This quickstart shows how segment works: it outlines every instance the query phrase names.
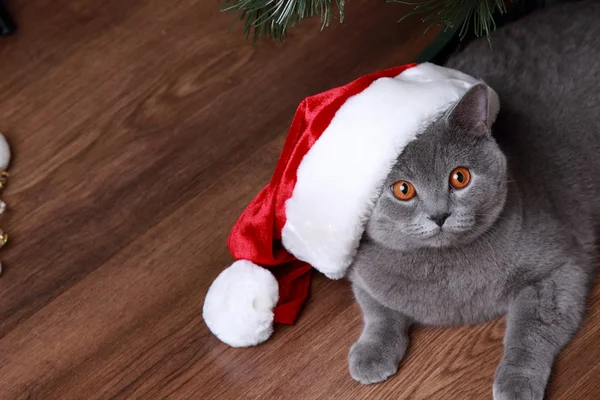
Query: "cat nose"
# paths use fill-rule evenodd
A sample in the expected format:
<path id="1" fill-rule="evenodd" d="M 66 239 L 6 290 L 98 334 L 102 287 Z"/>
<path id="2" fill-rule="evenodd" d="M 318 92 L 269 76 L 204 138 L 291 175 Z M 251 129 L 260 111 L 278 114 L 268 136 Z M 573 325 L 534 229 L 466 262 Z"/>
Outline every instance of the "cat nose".
<path id="1" fill-rule="evenodd" d="M 450 213 L 441 213 L 443 214 L 439 214 L 428 217 L 433 221 L 439 226 L 442 227 L 447 219 L 450 215 Z"/>

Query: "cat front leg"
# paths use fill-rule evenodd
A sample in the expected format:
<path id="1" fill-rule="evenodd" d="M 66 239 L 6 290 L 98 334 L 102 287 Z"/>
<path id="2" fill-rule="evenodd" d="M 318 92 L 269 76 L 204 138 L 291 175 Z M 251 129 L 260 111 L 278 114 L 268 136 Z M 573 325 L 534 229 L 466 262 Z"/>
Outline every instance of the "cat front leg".
<path id="1" fill-rule="evenodd" d="M 504 356 L 496 372 L 493 389 L 494 400 L 542 400 L 555 358 L 576 332 L 582 319 L 588 287 L 588 276 L 580 266 L 568 264 L 554 272 L 548 277 L 521 290 L 509 306 L 506 332 L 504 340 Z"/>
<path id="2" fill-rule="evenodd" d="M 362 310 L 365 326 L 359 339 L 351 348 L 349 355 L 349 367 L 351 376 L 360 383 L 369 384 L 383 381 L 397 372 L 398 366 L 405 353 L 409 343 L 408 333 L 410 326 L 410 321 L 402 314 L 382 305 L 375 300 L 365 291 L 353 285 L 355 296 Z"/>

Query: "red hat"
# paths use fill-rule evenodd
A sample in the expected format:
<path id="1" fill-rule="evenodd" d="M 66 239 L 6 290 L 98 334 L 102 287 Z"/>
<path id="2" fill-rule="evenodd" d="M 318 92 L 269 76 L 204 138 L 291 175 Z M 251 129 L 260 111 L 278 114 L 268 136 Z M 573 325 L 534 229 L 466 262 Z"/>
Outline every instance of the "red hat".
<path id="1" fill-rule="evenodd" d="M 203 317 L 210 330 L 222 341 L 234 347 L 252 346 L 265 341 L 273 332 L 273 323 L 293 324 L 308 295 L 312 266 L 333 280 L 342 278 L 354 257 L 365 226 L 383 183 L 403 148 L 437 118 L 449 111 L 477 80 L 456 70 L 425 63 L 404 65 L 361 77 L 351 83 L 305 99 L 297 109 L 288 136 L 271 181 L 247 207 L 233 228 L 229 238 L 229 248 L 236 261 L 216 278 L 208 291 L 203 308 Z M 490 116 L 495 117 L 499 107 L 498 97 L 490 87 Z"/>

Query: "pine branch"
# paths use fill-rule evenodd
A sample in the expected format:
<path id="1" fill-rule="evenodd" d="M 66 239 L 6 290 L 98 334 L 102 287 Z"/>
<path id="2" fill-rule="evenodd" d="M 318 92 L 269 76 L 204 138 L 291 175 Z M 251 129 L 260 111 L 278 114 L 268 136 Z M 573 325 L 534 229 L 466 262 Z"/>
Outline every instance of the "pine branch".
<path id="1" fill-rule="evenodd" d="M 329 25 L 334 15 L 335 7 L 341 23 L 343 22 L 345 0 L 222 0 L 225 6 L 222 11 L 235 13 L 244 23 L 244 31 L 247 37 L 252 35 L 255 39 L 271 38 L 284 39 L 289 29 L 294 28 L 300 20 L 318 15 L 322 22 L 321 30 Z M 461 39 L 465 37 L 469 29 L 473 29 L 476 36 L 486 35 L 489 39 L 490 35 L 496 28 L 494 18 L 496 12 L 502 14 L 506 13 L 505 0 L 386 0 L 392 2 L 413 6 L 413 11 L 404 16 L 400 21 L 415 15 L 422 15 L 422 21 L 430 23 L 429 27 L 436 25 L 444 25 L 448 28 L 460 27 L 459 35 Z"/>
<path id="2" fill-rule="evenodd" d="M 422 18 L 422 22 L 429 22 L 430 24 L 428 28 L 434 25 L 444 25 L 448 28 L 460 27 L 459 33 L 461 40 L 465 37 L 470 27 L 472 27 L 474 34 L 479 37 L 484 35 L 490 38 L 490 34 L 496 29 L 494 18 L 494 13 L 499 12 L 501 15 L 507 12 L 504 0 L 415 0 L 411 1 L 401 0 L 386 0 L 389 2 L 394 2 L 412 6 L 414 11 L 406 15 L 399 21 L 401 21 L 411 16 L 426 14 Z"/>
<path id="3" fill-rule="evenodd" d="M 322 22 L 322 29 L 329 26 L 334 13 L 334 2 L 338 12 L 341 23 L 344 17 L 344 0 L 224 0 L 225 8 L 221 11 L 237 13 L 241 20 L 245 20 L 244 31 L 247 37 L 251 35 L 256 39 L 268 38 L 285 39 L 288 29 L 294 28 L 301 19 L 319 15 Z"/>

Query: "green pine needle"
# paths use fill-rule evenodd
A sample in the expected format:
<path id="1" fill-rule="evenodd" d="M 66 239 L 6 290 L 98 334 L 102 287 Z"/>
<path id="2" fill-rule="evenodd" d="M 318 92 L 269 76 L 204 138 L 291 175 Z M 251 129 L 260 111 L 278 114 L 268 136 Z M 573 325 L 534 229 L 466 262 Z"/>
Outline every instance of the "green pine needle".
<path id="1" fill-rule="evenodd" d="M 490 35 L 496 28 L 494 17 L 494 13 L 499 12 L 501 15 L 507 12 L 504 0 L 415 0 L 411 1 L 401 0 L 386 0 L 389 2 L 394 2 L 412 6 L 413 11 L 403 17 L 400 21 L 411 16 L 418 15 L 424 15 L 421 21 L 431 23 L 427 29 L 434 25 L 444 25 L 448 28 L 460 27 L 459 34 L 461 40 L 464 39 L 470 27 L 472 28 L 475 35 L 479 37 L 486 35 L 490 40 Z"/>
<path id="2" fill-rule="evenodd" d="M 318 15 L 322 22 L 321 30 L 329 25 L 334 15 L 335 7 L 341 23 L 343 21 L 345 0 L 221 0 L 225 3 L 222 11 L 235 13 L 244 23 L 244 31 L 247 37 L 252 35 L 255 39 L 271 38 L 284 39 L 289 29 L 294 28 L 300 20 Z M 386 0 L 388 1 L 413 6 L 413 11 L 404 16 L 400 21 L 410 16 L 421 15 L 422 21 L 430 23 L 427 29 L 435 25 L 444 25 L 448 28 L 459 28 L 460 39 L 464 39 L 469 29 L 473 29 L 476 36 L 487 36 L 489 41 L 491 32 L 495 30 L 494 14 L 498 12 L 502 14 L 506 13 L 505 0 Z"/>
<path id="3" fill-rule="evenodd" d="M 294 28 L 301 19 L 319 15 L 322 22 L 322 29 L 330 25 L 334 12 L 334 4 L 338 11 L 340 22 L 344 19 L 344 0 L 224 0 L 224 7 L 222 11 L 235 13 L 244 21 L 244 31 L 247 36 L 253 36 L 255 40 L 266 38 L 285 39 L 288 29 Z"/>

